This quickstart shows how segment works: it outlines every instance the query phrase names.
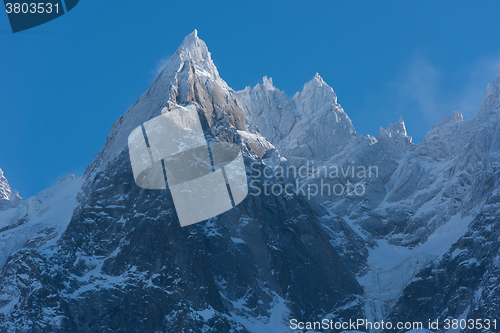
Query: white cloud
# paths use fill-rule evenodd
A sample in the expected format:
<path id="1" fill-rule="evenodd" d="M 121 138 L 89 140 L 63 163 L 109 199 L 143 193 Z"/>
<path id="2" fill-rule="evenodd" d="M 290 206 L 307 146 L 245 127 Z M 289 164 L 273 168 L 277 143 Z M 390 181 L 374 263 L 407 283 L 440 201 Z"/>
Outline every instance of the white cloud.
<path id="1" fill-rule="evenodd" d="M 440 121 L 445 114 L 449 115 L 454 111 L 462 112 L 465 118 L 474 117 L 477 113 L 485 90 L 489 82 L 495 79 L 500 61 L 500 53 L 495 56 L 479 59 L 472 64 L 461 66 L 453 72 L 446 72 L 423 57 L 416 57 L 391 85 L 398 95 L 398 107 L 402 110 L 410 108 L 421 113 L 427 123 L 433 125 Z"/>
<path id="2" fill-rule="evenodd" d="M 461 112 L 468 118 L 476 115 L 480 104 L 487 86 L 490 82 L 495 80 L 500 62 L 500 52 L 496 57 L 484 58 L 478 60 L 470 67 L 465 67 L 460 70 L 466 74 L 467 78 L 461 96 L 458 101 L 457 111 Z"/>
<path id="3" fill-rule="evenodd" d="M 441 108 L 438 98 L 438 91 L 442 81 L 443 74 L 439 69 L 429 63 L 426 59 L 420 57 L 414 59 L 408 67 L 396 81 L 394 85 L 401 99 L 400 102 L 404 107 L 415 103 L 425 117 L 433 120 L 434 116 Z"/>

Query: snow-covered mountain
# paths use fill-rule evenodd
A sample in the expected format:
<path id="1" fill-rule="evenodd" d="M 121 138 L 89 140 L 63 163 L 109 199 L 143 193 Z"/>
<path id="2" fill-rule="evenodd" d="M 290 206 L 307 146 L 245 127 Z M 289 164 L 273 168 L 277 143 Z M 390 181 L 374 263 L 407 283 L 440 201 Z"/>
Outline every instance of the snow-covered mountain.
<path id="1" fill-rule="evenodd" d="M 370 244 L 375 241 L 375 247 L 369 249 L 368 273 L 358 279 L 364 288 L 366 303 L 365 316 L 379 320 L 389 318 L 395 301 L 399 299 L 404 287 L 408 285 L 419 271 L 436 264 L 455 242 L 461 240 L 499 187 L 498 177 L 499 173 L 498 152 L 500 148 L 498 118 L 500 113 L 499 72 L 497 79 L 488 86 L 477 117 L 465 121 L 457 111 L 432 128 L 423 141 L 415 145 L 407 134 L 403 119 L 381 130 L 378 137 L 356 135 L 350 121 L 337 103 L 336 97 L 330 87 L 327 100 L 322 93 L 309 93 L 308 97 L 317 101 L 312 113 L 320 113 L 318 104 L 328 106 L 324 109 L 332 118 L 327 123 L 320 120 L 329 118 L 323 114 L 316 121 L 296 111 L 297 96 L 305 96 L 304 92 L 298 93 L 290 100 L 280 91 L 273 87 L 270 79 L 264 78 L 264 84 L 238 92 L 250 120 L 271 143 L 277 147 L 285 158 L 292 163 L 304 164 L 304 158 L 322 166 L 376 166 L 379 174 L 374 178 L 349 176 L 329 180 L 333 183 L 365 183 L 366 194 L 362 196 L 319 195 L 315 197 L 332 212 L 340 216 Z M 307 154 L 297 148 L 297 142 L 307 142 L 307 151 L 329 151 L 327 155 Z M 302 181 L 322 187 L 313 166 L 310 175 Z M 435 314 L 460 316 L 462 312 L 450 312 L 442 308 L 432 308 Z M 412 312 L 422 313 L 420 308 L 404 308 L 400 320 Z M 323 88 L 326 84 L 317 76 L 306 87 L 315 81 Z M 298 140 L 296 133 L 309 133 L 306 140 Z M 433 316 L 429 312 L 416 318 L 424 321 Z M 336 131 L 339 124 L 350 131 Z M 478 282 L 487 277 L 477 277 Z M 265 115 L 266 111 L 270 116 L 270 121 Z"/>
<path id="2" fill-rule="evenodd" d="M 337 101 L 337 97 L 332 88 L 327 85 L 317 73 L 312 80 L 305 84 L 303 90 L 295 94 L 291 100 L 281 91 L 274 87 L 271 79 L 264 78 L 262 83 L 252 89 L 248 87 L 244 90 L 237 93 L 238 101 L 242 104 L 251 125 L 266 138 L 277 147 L 280 151 L 291 159 L 312 160 L 325 160 L 336 154 L 340 150 L 357 134 L 349 118 Z"/>
<path id="3" fill-rule="evenodd" d="M 292 99 L 273 86 L 272 79 L 264 78 L 262 84 L 236 92 L 221 79 L 207 48 L 196 32 L 189 34 L 150 88 L 114 123 L 105 144 L 81 179 L 68 179 L 19 204 L 7 206 L 0 215 L 0 331 L 67 332 L 111 331 L 132 332 L 290 332 L 288 320 L 314 321 L 326 318 L 341 321 L 360 318 L 375 320 L 419 320 L 495 316 L 500 306 L 496 294 L 499 257 L 498 239 L 500 144 L 500 74 L 488 87 L 477 117 L 465 121 L 458 112 L 434 127 L 422 142 L 415 145 L 407 134 L 403 118 L 372 136 L 358 135 L 334 92 L 317 73 Z M 148 120 L 179 107 L 196 108 L 207 140 L 235 143 L 242 148 L 249 181 L 254 180 L 250 195 L 234 209 L 204 222 L 181 229 L 169 191 L 147 190 L 136 187 L 130 165 L 127 138 L 131 131 Z M 359 195 L 301 192 L 298 188 L 343 188 L 349 184 L 364 191 Z M 264 184 L 296 187 L 295 193 L 266 195 Z M 0 204 L 13 199 L 10 190 L 0 171 Z M 284 176 L 282 169 L 306 171 Z"/>
<path id="4" fill-rule="evenodd" d="M 22 198 L 19 195 L 17 191 L 13 191 L 4 175 L 3 171 L 0 168 L 0 211 L 17 206 L 21 202 Z"/>

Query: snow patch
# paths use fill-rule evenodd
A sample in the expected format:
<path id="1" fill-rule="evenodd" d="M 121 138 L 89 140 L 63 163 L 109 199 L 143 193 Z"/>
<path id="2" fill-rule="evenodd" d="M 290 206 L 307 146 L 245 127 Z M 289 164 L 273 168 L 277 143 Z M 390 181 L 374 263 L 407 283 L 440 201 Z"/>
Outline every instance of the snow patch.
<path id="1" fill-rule="evenodd" d="M 270 312 L 270 318 L 264 317 L 255 318 L 242 316 L 235 313 L 231 313 L 231 317 L 245 327 L 249 332 L 270 333 L 283 333 L 291 331 L 286 320 L 289 316 L 290 312 L 287 306 L 285 300 L 277 295 L 275 295 L 275 301 Z M 233 302 L 233 306 L 240 309 L 244 306 L 242 300 L 238 302 Z"/>
<path id="2" fill-rule="evenodd" d="M 365 314 L 368 320 L 374 321 L 383 319 L 385 315 L 385 309 L 393 303 L 401 294 L 404 288 L 415 276 L 419 271 L 432 262 L 438 264 L 439 259 L 460 237 L 464 235 L 473 217 L 469 216 L 461 217 L 457 214 L 451 217 L 449 221 L 438 228 L 430 235 L 425 243 L 412 249 L 389 244 L 386 240 L 377 240 L 377 247 L 369 250 L 368 264 L 369 268 L 368 273 L 357 279 L 363 287 L 366 295 Z"/>
<path id="3" fill-rule="evenodd" d="M 15 209 L 11 209 L 0 214 L 0 228 L 6 228 L 0 234 L 0 267 L 3 267 L 10 255 L 21 249 L 32 239 L 36 236 L 44 236 L 45 242 L 43 247 L 48 247 L 55 244 L 65 230 L 71 219 L 74 209 L 78 206 L 77 194 L 80 190 L 84 180 L 81 178 L 70 180 L 64 182 L 53 186 L 24 201 Z"/>

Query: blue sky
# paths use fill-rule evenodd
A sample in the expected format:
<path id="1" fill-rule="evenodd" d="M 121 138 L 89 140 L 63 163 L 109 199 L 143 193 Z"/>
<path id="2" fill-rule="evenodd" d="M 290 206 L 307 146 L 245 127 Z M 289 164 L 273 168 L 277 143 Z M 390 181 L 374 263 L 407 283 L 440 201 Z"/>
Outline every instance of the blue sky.
<path id="1" fill-rule="evenodd" d="M 456 110 L 463 112 L 466 119 L 476 114 L 487 84 L 494 79 L 500 62 L 499 2 L 495 0 L 469 1 L 301 1 L 155 1 L 139 2 L 83 0 L 71 12 L 47 24 L 16 34 L 11 33 L 6 14 L 0 14 L 0 166 L 13 187 L 24 197 L 32 196 L 70 173 L 81 175 L 102 146 L 114 120 L 139 98 L 152 82 L 165 57 L 173 54 L 185 36 L 195 29 L 207 45 L 223 79 L 236 90 L 259 83 L 264 75 L 273 77 L 274 85 L 291 96 L 318 72 L 337 93 L 339 102 L 350 117 L 358 133 L 378 135 L 379 129 L 403 116 L 409 133 L 418 143 L 432 126 Z"/>

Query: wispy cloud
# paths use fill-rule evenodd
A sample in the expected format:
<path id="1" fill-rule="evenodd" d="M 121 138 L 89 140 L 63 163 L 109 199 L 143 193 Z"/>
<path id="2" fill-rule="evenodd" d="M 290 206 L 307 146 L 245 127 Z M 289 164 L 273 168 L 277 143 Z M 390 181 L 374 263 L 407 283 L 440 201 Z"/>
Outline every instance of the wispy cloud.
<path id="1" fill-rule="evenodd" d="M 496 57 L 484 58 L 480 59 L 473 64 L 473 66 L 461 68 L 461 72 L 463 72 L 467 78 L 460 99 L 458 99 L 457 111 L 462 112 L 468 118 L 476 115 L 480 104 L 487 86 L 490 82 L 495 80 L 497 71 L 498 71 L 500 62 L 500 51 Z"/>
<path id="2" fill-rule="evenodd" d="M 168 64 L 172 55 L 167 55 L 159 60 L 156 65 L 154 69 L 151 72 L 155 79 Z"/>
<path id="3" fill-rule="evenodd" d="M 413 60 L 408 67 L 402 74 L 393 84 L 400 98 L 400 103 L 403 108 L 413 104 L 419 108 L 426 118 L 433 118 L 437 111 L 440 111 L 441 106 L 439 104 L 437 91 L 442 82 L 442 72 L 422 57 L 418 57 Z"/>
<path id="4" fill-rule="evenodd" d="M 445 114 L 451 114 L 454 110 L 463 113 L 465 118 L 470 118 L 476 115 L 485 90 L 488 83 L 495 79 L 500 61 L 500 52 L 495 56 L 480 59 L 469 65 L 464 65 L 453 72 L 446 72 L 423 57 L 415 57 L 406 68 L 391 85 L 396 92 L 399 100 L 397 105 L 401 110 L 410 108 L 420 113 L 428 123 L 435 124 L 440 121 Z"/>

